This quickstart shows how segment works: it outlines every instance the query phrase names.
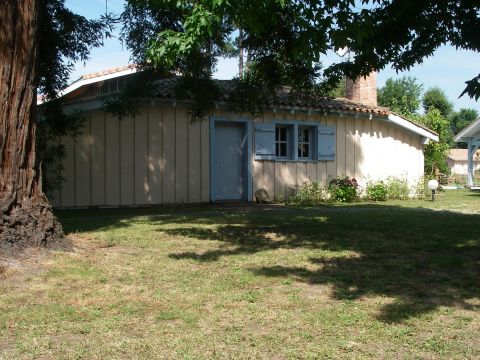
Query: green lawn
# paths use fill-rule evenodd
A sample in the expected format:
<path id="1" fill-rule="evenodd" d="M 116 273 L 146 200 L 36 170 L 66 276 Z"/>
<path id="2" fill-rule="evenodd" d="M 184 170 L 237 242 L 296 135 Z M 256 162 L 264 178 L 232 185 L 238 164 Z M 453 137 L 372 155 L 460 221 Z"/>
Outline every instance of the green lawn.
<path id="1" fill-rule="evenodd" d="M 131 358 L 200 359 L 302 359 L 331 358 L 480 359 L 480 195 L 463 191 L 449 191 L 434 203 L 426 201 L 400 201 L 329 206 L 312 209 L 289 208 L 281 206 L 214 206 L 109 210 L 62 211 L 57 213 L 71 239 L 71 249 L 43 256 L 33 276 L 6 272 L 0 283 L 0 358 L 44 358 L 127 359 Z"/>

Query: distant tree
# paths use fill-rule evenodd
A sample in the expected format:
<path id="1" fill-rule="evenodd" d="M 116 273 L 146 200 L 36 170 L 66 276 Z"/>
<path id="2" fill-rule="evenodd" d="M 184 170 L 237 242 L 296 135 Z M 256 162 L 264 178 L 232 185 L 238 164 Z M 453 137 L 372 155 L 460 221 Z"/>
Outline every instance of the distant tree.
<path id="1" fill-rule="evenodd" d="M 479 113 L 475 109 L 467 108 L 462 108 L 457 112 L 453 113 L 450 119 L 451 120 L 452 132 L 457 135 L 458 133 L 479 117 Z"/>
<path id="2" fill-rule="evenodd" d="M 446 157 L 453 144 L 453 139 L 450 125 L 450 121 L 443 116 L 438 109 L 432 108 L 424 115 L 417 115 L 413 117 L 417 122 L 436 132 L 439 136 L 439 142 L 429 142 L 425 147 L 424 153 L 425 155 L 424 170 L 426 175 L 430 177 L 435 175 L 437 170 L 443 173 L 448 173 L 448 167 L 446 161 Z"/>
<path id="3" fill-rule="evenodd" d="M 329 95 L 335 98 L 340 98 L 345 97 L 346 85 L 346 83 L 345 78 L 342 78 L 338 83 L 336 87 L 332 89 L 329 93 Z"/>
<path id="4" fill-rule="evenodd" d="M 422 99 L 422 103 L 425 113 L 434 108 L 438 109 L 442 115 L 447 118 L 449 117 L 453 110 L 453 103 L 449 101 L 446 95 L 443 90 L 438 87 L 432 87 L 427 90 L 424 94 Z"/>
<path id="5" fill-rule="evenodd" d="M 388 79 L 383 87 L 378 90 L 378 101 L 379 105 L 389 107 L 391 110 L 407 116 L 416 113 L 420 105 L 420 97 L 423 86 L 422 84 L 418 84 L 416 79 L 411 77 L 403 77 L 400 79 Z"/>

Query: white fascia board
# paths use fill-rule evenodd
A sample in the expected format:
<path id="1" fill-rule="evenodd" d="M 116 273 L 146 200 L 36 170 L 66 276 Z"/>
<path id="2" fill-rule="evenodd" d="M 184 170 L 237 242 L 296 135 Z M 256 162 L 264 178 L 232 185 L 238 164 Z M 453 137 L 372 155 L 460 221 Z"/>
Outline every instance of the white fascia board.
<path id="1" fill-rule="evenodd" d="M 480 118 L 477 119 L 470 124 L 458 134 L 454 137 L 454 141 L 456 142 L 460 142 L 467 141 L 469 137 L 470 138 L 474 137 L 474 135 L 480 133 Z"/>
<path id="2" fill-rule="evenodd" d="M 397 125 L 404 128 L 409 130 L 421 136 L 437 142 L 439 141 L 439 139 L 438 135 L 436 135 L 409 121 L 399 116 L 392 113 L 388 115 L 388 120 Z"/>
<path id="3" fill-rule="evenodd" d="M 81 79 L 75 81 L 60 92 L 59 91 L 58 97 L 64 96 L 71 92 L 72 92 L 81 87 L 87 85 L 94 83 L 99 82 L 126 75 L 132 74 L 137 72 L 137 69 L 135 67 L 131 67 L 131 68 L 121 71 L 99 76 L 86 79 L 79 78 Z M 44 100 L 42 99 L 37 101 L 37 105 L 43 104 Z"/>

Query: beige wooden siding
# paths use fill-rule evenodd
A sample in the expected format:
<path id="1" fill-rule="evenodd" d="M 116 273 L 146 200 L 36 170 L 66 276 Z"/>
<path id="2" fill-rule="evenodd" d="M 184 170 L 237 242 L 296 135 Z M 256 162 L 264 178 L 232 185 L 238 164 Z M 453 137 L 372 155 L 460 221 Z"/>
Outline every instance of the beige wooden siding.
<path id="1" fill-rule="evenodd" d="M 75 190 L 76 206 L 88 206 L 92 204 L 91 189 L 91 122 L 91 115 L 86 120 L 82 135 L 77 140 L 75 143 L 75 164 L 76 186 Z"/>
<path id="2" fill-rule="evenodd" d="M 296 162 L 288 161 L 253 161 L 253 191 L 263 188 L 272 196 L 279 200 L 285 199 L 307 180 L 316 181 L 323 185 L 327 185 L 330 180 L 338 176 L 346 176 L 355 177 L 361 186 L 365 186 L 368 180 L 380 180 L 392 176 L 407 178 L 412 188 L 423 175 L 423 151 L 420 141 L 420 136 L 411 133 L 381 119 L 370 119 L 363 117 L 356 117 L 344 114 L 343 116 L 293 114 L 287 113 L 271 113 L 266 115 L 261 119 L 254 119 L 254 122 L 267 122 L 276 120 L 313 121 L 336 128 L 336 156 L 334 161 L 321 161 L 317 162 L 301 161 Z"/>
<path id="3" fill-rule="evenodd" d="M 134 140 L 135 118 L 124 118 L 120 120 L 120 199 L 120 205 L 129 205 L 134 204 L 135 186 L 134 179 L 134 162 L 135 150 L 134 146 L 135 144 Z"/>
<path id="4" fill-rule="evenodd" d="M 188 202 L 196 203 L 201 202 L 202 198 L 201 179 L 201 127 L 202 123 L 198 122 L 187 121 L 188 129 L 187 147 L 188 149 L 187 167 L 188 195 Z"/>
<path id="5" fill-rule="evenodd" d="M 149 143 L 148 128 L 149 122 L 148 120 L 149 112 L 146 108 L 140 115 L 135 118 L 134 127 L 134 152 L 133 150 L 134 158 L 134 201 L 136 205 L 148 204 L 150 195 L 149 174 Z"/>
<path id="6" fill-rule="evenodd" d="M 106 202 L 105 204 L 111 206 L 116 206 L 120 205 L 120 149 L 121 145 L 120 138 L 120 121 L 114 116 L 110 114 L 106 114 L 105 120 L 106 122 L 106 137 L 105 141 L 106 145 L 106 176 L 105 180 Z M 65 206 L 70 206 L 66 204 L 61 204 Z"/>
<path id="7" fill-rule="evenodd" d="M 57 206 L 67 206 L 72 207 L 76 205 L 76 188 L 75 157 L 75 143 L 72 137 L 66 137 L 61 139 L 61 142 L 65 149 L 65 157 L 62 164 L 64 168 L 63 175 L 65 180 L 62 185 L 61 189 L 60 204 Z"/>
<path id="8" fill-rule="evenodd" d="M 175 121 L 175 175 L 175 203 L 184 203 L 188 201 L 188 145 L 189 141 L 188 139 L 189 119 L 187 109 L 182 108 L 178 108 L 176 112 Z"/>
<path id="9" fill-rule="evenodd" d="M 163 179 L 163 203 L 175 203 L 175 180 L 176 176 L 175 169 L 175 109 L 167 106 L 164 110 L 163 137 L 163 151 L 164 166 Z"/>
<path id="10" fill-rule="evenodd" d="M 201 202 L 208 202 L 210 199 L 210 142 L 209 123 L 206 119 L 201 122 L 201 136 L 200 140 L 201 146 Z"/>
<path id="11" fill-rule="evenodd" d="M 145 108 L 134 118 L 118 118 L 101 110 L 88 113 L 81 135 L 74 139 L 67 137 L 61 139 L 67 155 L 63 162 L 65 181 L 60 192 L 54 194 L 54 205 L 59 207 L 122 206 L 169 203 L 198 202 L 208 202 L 210 198 L 210 176 L 209 129 L 208 120 L 192 123 L 185 108 L 151 106 Z"/>
<path id="12" fill-rule="evenodd" d="M 163 109 L 158 107 L 150 107 L 148 111 L 148 178 L 149 191 L 148 198 L 148 203 L 158 204 L 163 202 L 163 172 L 164 168 L 163 149 Z"/>
<path id="13" fill-rule="evenodd" d="M 62 137 L 61 142 L 65 147 L 66 155 L 63 164 L 65 181 L 61 190 L 53 194 L 55 206 L 65 207 L 137 205 L 171 203 L 193 203 L 210 201 L 210 136 L 208 119 L 200 122 L 191 122 L 187 108 L 168 106 L 148 106 L 136 117 L 119 119 L 113 115 L 98 111 L 89 113 L 82 134 L 75 139 Z M 258 123 L 284 120 L 316 122 L 336 128 L 336 156 L 334 161 L 252 161 L 253 193 L 262 188 L 278 199 L 285 199 L 293 193 L 306 181 L 315 181 L 325 185 L 333 178 L 346 175 L 354 177 L 364 186 L 368 180 L 384 179 L 389 176 L 407 177 L 413 187 L 423 173 L 423 147 L 420 142 L 420 137 L 382 119 L 359 117 L 349 115 L 337 116 L 300 113 L 268 112 L 252 121 Z M 252 125 L 252 147 L 254 142 Z"/>
<path id="14" fill-rule="evenodd" d="M 106 175 L 105 142 L 105 114 L 102 112 L 95 112 L 91 118 L 91 172 L 91 179 L 92 205 L 104 205 L 106 202 L 106 184 L 105 179 Z"/>

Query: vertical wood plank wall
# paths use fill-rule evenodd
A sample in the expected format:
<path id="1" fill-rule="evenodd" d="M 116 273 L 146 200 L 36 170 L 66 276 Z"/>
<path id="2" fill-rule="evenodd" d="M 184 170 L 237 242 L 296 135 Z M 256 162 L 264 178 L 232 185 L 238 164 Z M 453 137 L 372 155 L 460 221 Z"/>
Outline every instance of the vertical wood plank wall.
<path id="1" fill-rule="evenodd" d="M 102 111 L 90 112 L 81 135 L 75 139 L 65 137 L 61 139 L 67 153 L 63 163 L 65 181 L 61 190 L 50 194 L 54 206 L 67 207 L 137 205 L 169 203 L 189 203 L 208 202 L 210 198 L 210 137 L 208 120 L 192 122 L 186 109 L 181 107 L 162 106 L 147 106 L 137 117 L 120 119 Z M 337 116 L 300 113 L 270 112 L 253 119 L 254 124 L 278 120 L 313 121 L 336 128 L 336 157 L 334 161 L 307 162 L 277 161 L 252 161 L 253 191 L 263 188 L 277 199 L 285 199 L 307 180 L 319 182 L 324 185 L 337 176 L 346 176 L 356 177 L 362 185 L 368 180 L 384 179 L 389 176 L 407 177 L 412 185 L 423 175 L 423 148 L 420 142 L 420 137 L 383 120 L 362 118 L 349 115 Z"/>
<path id="2" fill-rule="evenodd" d="M 420 136 L 415 135 L 383 120 L 375 120 L 347 115 L 336 116 L 276 113 L 265 113 L 262 118 L 253 119 L 254 123 L 261 122 L 270 122 L 275 120 L 316 121 L 336 128 L 336 157 L 334 161 L 304 162 L 280 161 L 253 161 L 253 191 L 263 188 L 272 196 L 279 200 L 285 199 L 307 180 L 318 182 L 325 185 L 332 179 L 338 176 L 348 176 L 357 178 L 361 185 L 365 185 L 368 180 L 380 180 L 390 176 L 395 176 L 408 179 L 410 185 L 414 187 L 423 174 L 423 149 L 420 143 Z"/>

